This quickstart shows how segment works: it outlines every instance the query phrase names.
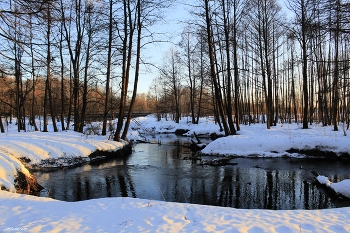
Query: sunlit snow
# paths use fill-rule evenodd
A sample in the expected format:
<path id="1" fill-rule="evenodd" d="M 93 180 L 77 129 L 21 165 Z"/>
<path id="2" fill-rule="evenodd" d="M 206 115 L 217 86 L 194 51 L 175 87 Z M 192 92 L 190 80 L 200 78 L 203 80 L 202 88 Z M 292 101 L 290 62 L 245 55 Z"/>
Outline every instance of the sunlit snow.
<path id="1" fill-rule="evenodd" d="M 54 158 L 59 158 L 63 156 L 79 156 L 86 157 L 95 150 L 105 150 L 110 151 L 120 149 L 124 144 L 108 140 L 108 137 L 78 134 L 71 131 L 54 133 L 31 132 L 19 133 L 10 131 L 0 135 L 0 186 L 4 186 L 12 192 L 0 191 L 0 232 L 7 232 L 300 232 L 350 232 L 350 207 L 333 209 L 317 210 L 249 210 L 179 203 L 174 203 L 128 198 L 103 198 L 71 203 L 55 200 L 48 198 L 16 194 L 14 187 L 14 179 L 18 170 L 29 175 L 28 171 L 18 159 L 24 157 L 30 159 L 31 163 L 38 163 L 41 159 Z M 271 157 L 291 156 L 298 157 L 302 155 L 284 152 L 290 149 L 308 149 L 317 148 L 321 150 L 330 150 L 336 154 L 350 153 L 350 137 L 344 135 L 342 131 L 334 132 L 331 127 L 322 127 L 314 123 L 308 130 L 301 129 L 301 125 L 293 124 L 281 124 L 268 130 L 264 124 L 255 124 L 250 126 L 242 125 L 238 135 L 221 138 L 210 143 L 202 152 L 213 157 L 217 155 L 224 156 L 230 155 L 241 156 L 267 156 Z M 163 119 L 158 123 L 154 117 L 143 117 L 132 123 L 128 139 L 142 139 L 142 133 L 173 133 L 177 129 L 187 129 L 186 137 L 195 133 L 200 136 L 208 135 L 212 133 L 220 134 L 218 126 L 209 118 L 203 118 L 199 125 L 190 124 L 185 117 L 179 124 Z M 350 179 L 334 183 L 324 176 L 319 176 L 317 180 L 345 196 L 350 197 Z"/>

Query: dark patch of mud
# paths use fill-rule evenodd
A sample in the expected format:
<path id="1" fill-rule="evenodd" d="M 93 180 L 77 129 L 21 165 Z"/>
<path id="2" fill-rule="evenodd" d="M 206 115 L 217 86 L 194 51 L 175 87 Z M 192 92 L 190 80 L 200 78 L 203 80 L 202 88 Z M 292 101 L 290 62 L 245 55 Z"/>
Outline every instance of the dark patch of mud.
<path id="1" fill-rule="evenodd" d="M 296 149 L 292 148 L 288 150 L 285 152 L 292 153 L 290 154 L 295 153 L 304 155 L 308 157 L 317 158 L 325 158 L 330 159 L 341 160 L 346 159 L 346 160 L 350 159 L 350 154 L 348 153 L 338 153 L 331 151 L 325 150 L 321 150 L 317 148 L 309 149 Z"/>
<path id="2" fill-rule="evenodd" d="M 18 193 L 25 194 L 34 194 L 40 192 L 43 188 L 37 181 L 35 177 L 31 175 L 29 176 L 27 176 L 23 173 L 19 171 L 17 171 L 17 176 L 14 181 L 15 183 L 16 192 Z"/>

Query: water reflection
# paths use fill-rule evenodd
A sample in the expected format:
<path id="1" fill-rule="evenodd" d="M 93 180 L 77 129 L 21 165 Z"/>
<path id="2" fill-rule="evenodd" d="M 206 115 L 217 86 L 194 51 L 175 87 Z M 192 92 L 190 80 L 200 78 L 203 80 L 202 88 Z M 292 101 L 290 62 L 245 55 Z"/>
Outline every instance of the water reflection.
<path id="1" fill-rule="evenodd" d="M 328 198 L 326 194 L 315 185 L 313 176 L 309 170 L 318 170 L 335 182 L 345 179 L 349 179 L 348 165 L 335 161 L 331 165 L 328 161 L 289 159 L 267 159 L 239 158 L 234 160 L 239 165 L 215 166 L 203 166 L 189 160 L 182 160 L 189 155 L 190 151 L 181 145 L 185 142 L 178 141 L 170 144 L 139 144 L 135 146 L 133 154 L 125 158 L 113 160 L 106 163 L 95 165 L 88 165 L 76 168 L 63 169 L 48 173 L 36 173 L 39 183 L 46 187 L 46 192 L 42 192 L 41 196 L 49 196 L 59 200 L 74 201 L 105 197 L 135 197 L 140 198 L 230 207 L 249 209 L 319 209 L 346 206 L 350 206 L 350 202 L 337 202 Z M 305 169 L 299 169 L 301 163 Z"/>

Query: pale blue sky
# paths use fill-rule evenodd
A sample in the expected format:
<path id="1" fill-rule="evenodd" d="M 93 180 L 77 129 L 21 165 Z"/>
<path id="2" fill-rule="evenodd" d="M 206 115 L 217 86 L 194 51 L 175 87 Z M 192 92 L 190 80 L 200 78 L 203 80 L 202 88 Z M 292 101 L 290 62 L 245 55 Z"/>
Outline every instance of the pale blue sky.
<path id="1" fill-rule="evenodd" d="M 190 17 L 187 10 L 185 10 L 189 8 L 179 4 L 177 4 L 168 9 L 165 9 L 164 16 L 164 20 L 156 25 L 152 30 L 158 33 L 162 33 L 166 34 L 158 39 L 170 42 L 162 42 L 150 44 L 142 51 L 142 56 L 145 61 L 161 67 L 164 54 L 173 46 L 173 43 L 178 43 L 180 39 L 180 34 L 184 27 L 182 21 Z M 159 73 L 156 68 L 152 68 L 151 72 L 147 72 L 143 66 L 139 78 L 138 93 L 147 93 L 151 84 L 152 80 L 157 77 Z"/>
<path id="2" fill-rule="evenodd" d="M 153 64 L 157 66 L 161 66 L 163 62 L 163 58 L 165 53 L 173 46 L 173 43 L 178 43 L 181 38 L 180 34 L 181 34 L 184 28 L 186 23 L 192 17 L 189 12 L 191 8 L 187 5 L 179 3 L 175 3 L 172 7 L 164 10 L 164 20 L 153 27 L 153 31 L 159 33 L 164 33 L 165 36 L 158 38 L 164 40 L 170 40 L 169 42 L 165 42 L 149 44 L 142 52 L 142 56 L 145 61 Z M 156 68 L 152 68 L 150 72 L 146 71 L 145 67 L 141 67 L 140 77 L 139 78 L 138 93 L 147 93 L 151 84 L 153 79 L 157 77 L 160 74 Z M 284 0 L 278 0 L 282 9 L 287 17 L 292 17 L 292 15 L 285 5 Z"/>

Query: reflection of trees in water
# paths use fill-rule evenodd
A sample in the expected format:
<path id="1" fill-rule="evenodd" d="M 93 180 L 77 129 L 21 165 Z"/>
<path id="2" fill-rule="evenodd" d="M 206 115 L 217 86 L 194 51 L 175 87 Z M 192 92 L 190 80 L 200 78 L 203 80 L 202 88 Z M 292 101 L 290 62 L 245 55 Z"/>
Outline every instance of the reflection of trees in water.
<path id="1" fill-rule="evenodd" d="M 122 197 L 128 197 L 128 194 L 127 185 L 125 181 L 125 177 L 123 175 L 119 174 L 118 176 L 118 180 L 120 188 L 120 192 Z"/>
<path id="2" fill-rule="evenodd" d="M 288 171 L 266 171 L 263 169 L 237 168 L 223 168 L 223 171 L 219 171 L 220 176 L 208 176 L 207 182 L 203 182 L 201 193 L 207 198 L 211 194 L 216 194 L 209 202 L 202 200 L 206 204 L 210 204 L 217 203 L 214 205 L 238 208 L 245 208 L 250 209 L 254 208 L 261 209 L 315 209 L 330 208 L 332 204 L 327 197 L 318 191 L 315 185 L 303 180 L 296 172 Z M 201 187 L 192 187 L 191 190 L 197 189 Z M 196 185 L 198 182 L 192 182 L 192 185 Z M 216 185 L 210 185 L 210 183 Z M 191 196 L 194 196 L 191 192 Z"/>
<path id="3" fill-rule="evenodd" d="M 129 190 L 131 193 L 131 197 L 136 198 L 137 196 L 136 191 L 134 187 L 134 182 L 133 184 L 132 178 L 129 173 L 127 169 L 123 170 L 123 171 L 119 173 L 118 171 L 118 180 L 120 191 L 121 196 L 124 197 L 128 197 L 129 195 L 128 196 Z"/>
<path id="4" fill-rule="evenodd" d="M 111 176 L 107 176 L 105 177 L 106 187 L 106 191 L 107 197 L 112 197 L 112 187 L 111 183 L 113 182 L 113 184 L 115 180 L 115 176 L 113 175 Z"/>
<path id="5" fill-rule="evenodd" d="M 225 175 L 222 180 L 222 184 L 221 191 L 219 197 L 218 205 L 223 206 L 232 206 L 233 200 L 233 191 L 232 176 L 230 175 Z"/>
<path id="6" fill-rule="evenodd" d="M 89 172 L 83 176 L 78 174 L 71 183 L 73 184 L 73 187 L 66 187 L 64 195 L 65 196 L 65 200 L 69 200 L 69 189 L 73 190 L 72 195 L 74 199 L 69 201 L 77 201 L 103 197 L 108 197 L 119 196 L 126 197 L 130 196 L 136 198 L 137 196 L 134 183 L 132 178 L 129 173 L 129 168 L 125 165 L 128 159 L 124 158 L 119 160 L 113 161 L 107 165 L 106 164 L 98 165 L 99 167 L 103 166 L 103 174 L 95 175 Z"/>
<path id="7" fill-rule="evenodd" d="M 55 187 L 52 190 L 51 197 L 59 199 L 57 196 L 62 196 L 63 200 L 70 201 L 78 201 L 90 199 L 95 198 L 108 197 L 119 196 L 126 197 L 130 196 L 136 198 L 137 196 L 134 183 L 126 167 L 121 168 L 115 170 L 117 174 L 115 175 L 108 175 L 111 173 L 107 172 L 103 177 L 97 176 L 96 177 L 92 174 L 88 176 L 75 176 L 72 182 L 68 181 L 71 185 L 67 186 L 67 182 L 61 183 L 62 189 Z M 57 191 L 64 192 L 59 194 Z M 131 193 L 129 196 L 129 192 Z"/>

